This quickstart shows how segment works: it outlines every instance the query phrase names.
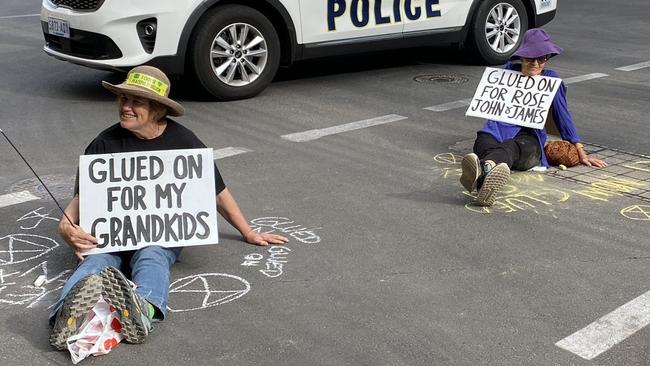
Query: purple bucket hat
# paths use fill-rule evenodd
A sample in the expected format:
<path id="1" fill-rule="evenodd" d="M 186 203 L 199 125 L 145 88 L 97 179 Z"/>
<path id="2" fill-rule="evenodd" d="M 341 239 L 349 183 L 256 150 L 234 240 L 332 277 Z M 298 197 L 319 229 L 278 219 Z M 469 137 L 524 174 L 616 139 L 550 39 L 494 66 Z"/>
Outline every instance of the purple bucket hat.
<path id="1" fill-rule="evenodd" d="M 529 58 L 529 59 L 541 57 L 549 54 L 551 57 L 559 55 L 563 50 L 552 42 L 549 35 L 541 28 L 528 29 L 524 35 L 522 44 L 515 53 L 511 56 L 511 60 L 522 58 Z"/>

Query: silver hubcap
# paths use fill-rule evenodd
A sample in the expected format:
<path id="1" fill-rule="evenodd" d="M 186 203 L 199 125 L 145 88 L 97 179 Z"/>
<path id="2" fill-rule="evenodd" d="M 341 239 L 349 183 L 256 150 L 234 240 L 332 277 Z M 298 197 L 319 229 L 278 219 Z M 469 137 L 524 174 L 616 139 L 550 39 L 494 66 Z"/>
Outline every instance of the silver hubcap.
<path id="1" fill-rule="evenodd" d="M 266 41 L 260 32 L 254 27 L 248 24 L 242 23 L 235 23 L 225 27 L 220 31 L 212 42 L 210 58 L 213 70 L 219 79 L 227 85 L 236 87 L 248 85 L 256 80 L 262 73 L 266 67 L 268 53 Z"/>
<path id="2" fill-rule="evenodd" d="M 515 8 L 511 4 L 505 3 L 500 3 L 493 7 L 488 14 L 485 30 L 485 36 L 492 50 L 498 53 L 507 53 L 515 47 L 519 39 L 521 30 L 521 22 L 519 14 Z"/>

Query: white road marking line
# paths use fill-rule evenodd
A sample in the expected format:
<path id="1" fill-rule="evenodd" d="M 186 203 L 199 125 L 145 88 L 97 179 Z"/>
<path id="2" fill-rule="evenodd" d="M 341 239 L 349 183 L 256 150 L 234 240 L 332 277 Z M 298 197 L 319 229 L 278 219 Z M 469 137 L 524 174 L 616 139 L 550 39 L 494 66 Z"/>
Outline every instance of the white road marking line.
<path id="1" fill-rule="evenodd" d="M 302 132 L 289 134 L 280 136 L 284 139 L 295 142 L 303 142 L 315 140 L 326 136 L 352 131 L 369 127 L 403 120 L 408 118 L 408 117 L 392 114 L 388 115 L 369 119 L 321 129 L 315 129 Z"/>
<path id="2" fill-rule="evenodd" d="M 23 15 L 19 15 L 5 16 L 0 16 L 0 19 L 9 19 L 18 18 L 31 17 L 40 16 L 40 14 L 27 14 Z"/>
<path id="3" fill-rule="evenodd" d="M 22 203 L 35 200 L 39 200 L 40 197 L 35 196 L 28 191 L 22 191 L 20 192 L 13 193 L 2 195 L 0 195 L 0 208 Z"/>
<path id="4" fill-rule="evenodd" d="M 470 105 L 472 98 L 467 99 L 463 99 L 442 104 L 423 108 L 423 109 L 428 110 L 435 112 L 442 112 L 465 107 Z M 605 77 L 610 75 L 602 73 L 593 73 L 584 75 L 572 77 L 564 79 L 565 84 L 570 84 Z"/>
<path id="5" fill-rule="evenodd" d="M 227 148 L 218 149 L 214 149 L 213 154 L 215 160 L 217 160 L 229 157 L 246 153 L 251 152 L 252 150 L 241 147 L 225 147 Z"/>
<path id="6" fill-rule="evenodd" d="M 609 76 L 608 74 L 600 73 L 591 73 L 593 74 L 588 74 L 579 76 L 571 77 L 563 80 L 565 84 L 571 84 L 585 81 L 600 78 Z"/>
<path id="7" fill-rule="evenodd" d="M 582 329 L 554 344 L 587 360 L 591 360 L 649 324 L 650 324 L 650 290 L 642 295 L 618 308 Z"/>
<path id="8" fill-rule="evenodd" d="M 456 109 L 465 107 L 470 105 L 472 98 L 467 98 L 469 99 L 464 99 L 456 101 L 446 103 L 434 106 L 426 107 L 423 109 L 429 110 L 435 112 L 441 112 Z"/>
<path id="9" fill-rule="evenodd" d="M 646 61 L 648 62 L 637 63 L 637 64 L 616 68 L 616 70 L 625 71 L 633 71 L 644 68 L 649 67 L 650 67 L 650 61 Z"/>

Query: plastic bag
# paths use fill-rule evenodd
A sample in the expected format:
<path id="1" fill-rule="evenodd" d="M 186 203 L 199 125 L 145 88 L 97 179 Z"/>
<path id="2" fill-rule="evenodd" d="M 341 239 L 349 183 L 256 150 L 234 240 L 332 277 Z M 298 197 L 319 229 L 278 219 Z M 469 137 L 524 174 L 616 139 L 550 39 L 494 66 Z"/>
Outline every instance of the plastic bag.
<path id="1" fill-rule="evenodd" d="M 77 334 L 70 336 L 67 340 L 68 349 L 71 355 L 72 363 L 76 364 L 90 355 L 98 356 L 106 354 L 124 338 L 121 332 L 122 327 L 116 309 L 110 306 L 101 296 L 96 305 L 88 313 Z"/>

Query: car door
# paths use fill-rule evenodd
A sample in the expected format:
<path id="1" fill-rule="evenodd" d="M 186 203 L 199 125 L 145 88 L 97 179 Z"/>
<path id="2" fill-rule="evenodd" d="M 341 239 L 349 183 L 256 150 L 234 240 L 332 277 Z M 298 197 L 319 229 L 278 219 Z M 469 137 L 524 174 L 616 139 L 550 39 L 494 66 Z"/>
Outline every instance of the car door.
<path id="1" fill-rule="evenodd" d="M 300 0 L 303 43 L 307 44 L 346 40 L 365 37 L 393 35 L 397 38 L 401 37 L 403 23 L 402 10 L 400 6 L 404 0 Z"/>
<path id="2" fill-rule="evenodd" d="M 404 3 L 403 9 L 404 13 L 404 32 L 407 37 L 410 32 L 432 31 L 443 30 L 447 28 L 454 28 L 463 26 L 465 22 L 473 0 L 402 0 Z"/>

